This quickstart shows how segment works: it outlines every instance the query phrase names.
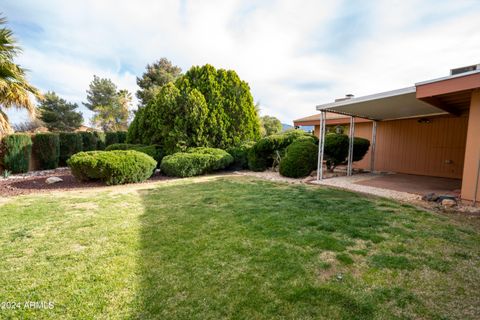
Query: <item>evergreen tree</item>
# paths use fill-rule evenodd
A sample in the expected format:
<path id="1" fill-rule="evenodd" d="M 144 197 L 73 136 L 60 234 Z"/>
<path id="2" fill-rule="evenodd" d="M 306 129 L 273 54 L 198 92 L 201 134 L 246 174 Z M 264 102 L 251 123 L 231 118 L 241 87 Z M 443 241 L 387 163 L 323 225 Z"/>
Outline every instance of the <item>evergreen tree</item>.
<path id="1" fill-rule="evenodd" d="M 162 145 L 168 154 L 189 147 L 197 147 L 201 146 L 223 148 L 240 145 L 244 141 L 257 140 L 260 135 L 259 119 L 253 101 L 248 84 L 240 79 L 234 71 L 217 69 L 210 65 L 206 65 L 202 67 L 193 67 L 183 76 L 174 83 L 170 83 L 161 88 L 156 97 L 145 107 L 138 111 L 129 129 L 128 142 Z"/>
<path id="2" fill-rule="evenodd" d="M 266 116 L 261 117 L 261 123 L 264 129 L 264 135 L 267 136 L 274 134 L 280 133 L 282 130 L 282 125 L 280 121 L 280 120 L 275 117 L 266 115 Z"/>
<path id="3" fill-rule="evenodd" d="M 83 104 L 95 113 L 91 121 L 94 126 L 102 128 L 105 131 L 111 131 L 126 130 L 128 127 L 128 122 L 130 114 L 130 108 L 132 101 L 131 93 L 126 90 L 117 90 L 117 86 L 109 79 L 94 76 L 93 82 L 91 82 L 87 91 L 87 101 Z"/>
<path id="4" fill-rule="evenodd" d="M 76 111 L 78 105 L 74 103 L 70 103 L 60 97 L 54 92 L 48 92 L 44 95 L 44 99 L 39 102 L 39 107 L 38 107 L 40 114 L 39 118 L 50 131 L 73 131 L 81 126 L 83 122 L 82 113 Z"/>
<path id="5" fill-rule="evenodd" d="M 146 69 L 141 78 L 137 77 L 137 84 L 141 89 L 137 91 L 136 96 L 140 100 L 141 106 L 145 106 L 160 90 L 161 87 L 170 82 L 173 82 L 181 76 L 182 69 L 174 65 L 166 58 L 162 58 L 154 63 L 146 65 Z"/>

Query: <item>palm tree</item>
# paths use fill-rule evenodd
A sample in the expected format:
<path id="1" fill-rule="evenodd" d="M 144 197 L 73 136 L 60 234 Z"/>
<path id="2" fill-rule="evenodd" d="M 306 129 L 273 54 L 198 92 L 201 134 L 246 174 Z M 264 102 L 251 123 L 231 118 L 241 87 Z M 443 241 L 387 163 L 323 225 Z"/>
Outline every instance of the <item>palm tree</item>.
<path id="1" fill-rule="evenodd" d="M 6 18 L 0 16 L 0 138 L 3 134 L 10 133 L 12 130 L 4 110 L 13 107 L 27 110 L 31 116 L 35 116 L 35 106 L 32 101 L 30 94 L 40 99 L 42 98 L 41 94 L 36 88 L 29 84 L 25 76 L 27 71 L 16 64 L 12 60 L 22 51 L 17 45 L 13 35 L 12 31 L 2 26 L 6 24 Z"/>

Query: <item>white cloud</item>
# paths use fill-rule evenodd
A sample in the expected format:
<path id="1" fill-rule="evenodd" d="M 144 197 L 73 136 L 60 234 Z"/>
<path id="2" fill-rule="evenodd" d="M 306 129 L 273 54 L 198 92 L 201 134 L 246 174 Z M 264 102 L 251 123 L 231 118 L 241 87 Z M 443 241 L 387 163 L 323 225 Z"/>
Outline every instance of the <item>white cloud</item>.
<path id="1" fill-rule="evenodd" d="M 237 71 L 241 78 L 249 82 L 256 101 L 261 101 L 262 112 L 279 117 L 284 122 L 290 123 L 293 119 L 314 113 L 316 104 L 327 102 L 346 93 L 360 95 L 412 85 L 416 82 L 445 75 L 449 68 L 480 62 L 480 7 L 476 1 L 427 2 L 414 0 L 353 2 L 349 1 L 240 1 L 134 1 L 51 1 L 44 3 L 17 0 L 7 2 L 5 13 L 12 23 L 25 22 L 40 26 L 44 31 L 27 37 L 19 33 L 25 52 L 19 61 L 31 70 L 32 82 L 44 90 L 55 90 L 66 98 L 76 102 L 84 101 L 86 89 L 94 74 L 112 79 L 120 87 L 136 91 L 135 76 L 142 74 L 145 65 L 165 56 L 184 69 L 207 63 Z"/>

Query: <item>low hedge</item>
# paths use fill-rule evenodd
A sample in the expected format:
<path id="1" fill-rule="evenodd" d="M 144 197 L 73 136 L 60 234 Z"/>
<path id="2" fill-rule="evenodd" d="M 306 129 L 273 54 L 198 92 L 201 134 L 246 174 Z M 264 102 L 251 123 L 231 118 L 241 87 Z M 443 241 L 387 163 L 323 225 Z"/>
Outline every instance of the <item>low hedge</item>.
<path id="1" fill-rule="evenodd" d="M 3 137 L 2 142 L 3 157 L 2 162 L 4 168 L 12 173 L 24 173 L 28 172 L 29 167 L 29 163 L 32 147 L 32 141 L 29 135 L 25 134 L 14 134 Z"/>
<path id="2" fill-rule="evenodd" d="M 248 169 L 248 154 L 255 143 L 253 142 L 245 142 L 247 143 L 243 143 L 241 146 L 228 148 L 227 151 L 232 156 L 234 160 L 230 166 L 230 168 L 235 169 Z"/>
<path id="3" fill-rule="evenodd" d="M 161 163 L 160 168 L 162 172 L 169 176 L 182 177 L 187 177 L 199 175 L 209 172 L 226 168 L 228 166 L 233 162 L 233 157 L 227 152 L 221 149 L 209 148 L 205 148 L 192 148 L 184 152 L 175 153 L 175 154 L 164 157 Z"/>
<path id="4" fill-rule="evenodd" d="M 105 132 L 101 132 L 96 131 L 94 134 L 97 140 L 96 150 L 104 150 L 106 147 L 106 136 Z"/>
<path id="5" fill-rule="evenodd" d="M 73 155 L 79 152 L 83 151 L 83 142 L 82 137 L 80 134 L 72 132 L 59 132 L 60 149 L 59 165 L 63 166 L 67 164 L 67 160 Z"/>
<path id="6" fill-rule="evenodd" d="M 105 132 L 105 145 L 108 146 L 113 144 L 122 143 L 126 143 L 127 133 L 126 131 L 112 131 L 110 132 Z"/>
<path id="7" fill-rule="evenodd" d="M 99 180 L 104 182 L 108 185 L 122 184 L 145 181 L 152 175 L 157 164 L 153 158 L 143 153 L 132 150 L 116 150 L 112 151 L 95 151 L 81 152 L 74 155 L 67 162 L 73 174 L 78 180 L 82 181 Z"/>
<path id="8" fill-rule="evenodd" d="M 150 145 L 150 146 L 138 144 L 118 143 L 117 144 L 113 144 L 106 147 L 105 149 L 106 151 L 117 150 L 133 150 L 141 152 L 146 154 L 150 156 L 156 160 L 159 164 L 161 161 L 163 156 L 159 146 L 155 145 Z"/>
<path id="9" fill-rule="evenodd" d="M 117 131 L 117 137 L 118 143 L 126 143 L 127 135 L 127 131 Z"/>
<path id="10" fill-rule="evenodd" d="M 97 136 L 95 132 L 80 132 L 76 133 L 78 134 L 82 137 L 82 141 L 83 151 L 90 151 L 97 150 L 98 143 L 97 139 L 98 140 Z"/>
<path id="11" fill-rule="evenodd" d="M 33 145 L 32 150 L 35 157 L 38 161 L 39 169 L 42 170 L 54 169 L 58 167 L 59 163 L 60 153 L 60 142 L 59 135 L 54 133 L 37 133 L 33 138 Z"/>
<path id="12" fill-rule="evenodd" d="M 298 140 L 289 145 L 286 150 L 286 155 L 282 159 L 279 166 L 279 173 L 283 176 L 294 178 L 306 177 L 317 167 L 318 147 L 314 142 L 307 140 Z"/>
<path id="13" fill-rule="evenodd" d="M 283 133 L 271 135 L 260 139 L 250 150 L 248 154 L 248 167 L 254 171 L 263 171 L 272 166 L 276 152 L 283 156 L 286 147 L 296 140 L 307 140 L 318 145 L 318 138 L 301 130 L 290 130 Z"/>

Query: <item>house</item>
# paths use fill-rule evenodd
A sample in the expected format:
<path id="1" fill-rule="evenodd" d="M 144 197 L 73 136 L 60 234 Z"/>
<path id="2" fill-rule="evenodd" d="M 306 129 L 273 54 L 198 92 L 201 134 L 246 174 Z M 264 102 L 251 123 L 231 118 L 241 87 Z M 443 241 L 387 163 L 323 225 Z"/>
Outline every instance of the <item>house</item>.
<path id="1" fill-rule="evenodd" d="M 480 200 L 480 64 L 452 70 L 450 75 L 443 78 L 420 82 L 411 87 L 360 97 L 347 96 L 331 103 L 322 104 L 315 107 L 320 114 L 293 121 L 295 126 L 315 125 L 315 133 L 320 139 L 320 151 L 327 126 L 343 125 L 348 129 L 350 136 L 364 137 L 371 141 L 371 148 L 363 160 L 355 164 L 349 163 L 349 175 L 352 166 L 373 171 L 381 171 L 457 179 L 461 180 L 461 199 L 475 203 Z M 323 171 L 319 170 L 319 180 Z M 322 167 L 322 160 L 318 165 Z"/>

